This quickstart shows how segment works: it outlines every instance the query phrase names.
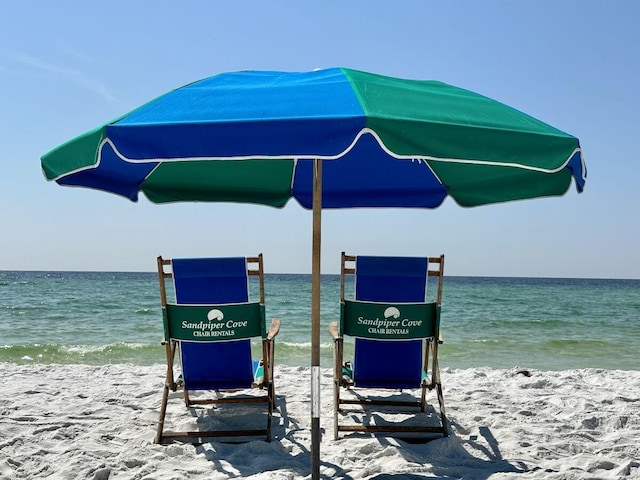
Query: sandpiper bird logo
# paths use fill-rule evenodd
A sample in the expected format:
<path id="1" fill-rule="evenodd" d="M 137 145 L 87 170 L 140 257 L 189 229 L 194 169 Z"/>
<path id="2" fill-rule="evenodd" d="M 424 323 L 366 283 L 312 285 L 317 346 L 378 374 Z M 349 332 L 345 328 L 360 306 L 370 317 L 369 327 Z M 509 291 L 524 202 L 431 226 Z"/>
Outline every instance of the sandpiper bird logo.
<path id="1" fill-rule="evenodd" d="M 401 315 L 399 309 L 395 307 L 389 307 L 385 309 L 384 314 L 385 319 L 394 318 L 394 319 L 398 319 Z"/>
<path id="2" fill-rule="evenodd" d="M 207 317 L 209 321 L 221 321 L 225 318 L 223 312 L 218 309 L 213 309 L 208 312 Z"/>

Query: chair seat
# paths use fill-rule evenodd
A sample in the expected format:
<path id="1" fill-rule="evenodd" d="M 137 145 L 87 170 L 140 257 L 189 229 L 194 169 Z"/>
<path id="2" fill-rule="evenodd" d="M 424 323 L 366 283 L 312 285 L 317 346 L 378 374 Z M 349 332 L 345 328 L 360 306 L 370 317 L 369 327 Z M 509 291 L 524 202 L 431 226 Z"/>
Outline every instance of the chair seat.
<path id="1" fill-rule="evenodd" d="M 190 381 L 187 390 L 221 390 L 244 389 L 248 389 L 256 385 L 261 385 L 264 380 L 264 368 L 259 360 L 253 360 L 253 372 L 251 382 L 245 379 L 241 381 L 236 378 L 229 380 L 220 380 L 212 381 L 208 379 L 200 380 L 202 381 L 194 380 Z"/>
<path id="2" fill-rule="evenodd" d="M 355 352 L 353 366 L 353 379 L 355 387 L 401 389 L 420 388 L 422 381 L 422 355 L 423 351 L 422 340 L 396 341 L 388 341 L 361 339 L 356 339 Z"/>
<path id="3" fill-rule="evenodd" d="M 184 379 L 184 389 L 189 390 L 210 390 L 244 388 L 250 388 L 254 380 L 253 362 L 251 356 L 251 346 L 249 338 L 237 341 L 209 343 L 181 342 L 181 354 Z"/>
<path id="4" fill-rule="evenodd" d="M 342 374 L 343 386 L 355 386 L 353 378 L 353 370 L 354 366 L 353 362 L 348 362 L 343 365 L 341 370 Z M 377 385 L 372 385 L 371 388 L 387 388 L 391 389 L 395 388 L 399 389 L 408 388 L 417 388 L 421 387 L 423 382 L 428 382 L 428 373 L 424 370 L 422 370 L 421 379 L 420 385 L 413 387 L 395 387 L 393 383 L 388 383 Z"/>

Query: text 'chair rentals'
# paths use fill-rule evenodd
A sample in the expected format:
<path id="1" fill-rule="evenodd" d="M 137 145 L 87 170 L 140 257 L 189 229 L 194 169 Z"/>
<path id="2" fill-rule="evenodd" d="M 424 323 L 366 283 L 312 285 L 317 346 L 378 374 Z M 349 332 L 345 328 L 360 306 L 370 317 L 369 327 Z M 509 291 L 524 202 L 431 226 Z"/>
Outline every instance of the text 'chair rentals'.
<path id="1" fill-rule="evenodd" d="M 261 254 L 256 257 L 179 259 L 164 259 L 158 256 L 158 269 L 164 327 L 164 344 L 166 349 L 167 369 L 160 414 L 155 441 L 159 443 L 171 439 L 195 439 L 213 437 L 265 436 L 270 441 L 272 416 L 275 400 L 273 377 L 274 361 L 274 338 L 279 331 L 280 320 L 275 318 L 267 332 L 265 320 L 263 259 Z M 265 428 L 221 429 L 181 432 L 164 432 L 164 427 L 169 391 L 175 391 L 182 387 L 186 406 L 216 404 L 266 403 L 267 423 Z M 255 276 L 259 285 L 259 301 L 250 301 L 249 278 Z M 253 361 L 251 338 L 258 338 L 262 346 L 262 355 L 259 360 Z M 196 391 L 214 391 L 216 397 L 203 399 L 189 394 Z M 176 376 L 176 351 L 180 352 L 181 375 Z M 176 302 L 167 302 L 167 291 L 172 285 Z M 247 389 L 261 388 L 266 394 L 257 395 Z"/>
<path id="2" fill-rule="evenodd" d="M 346 255 L 343 251 L 341 262 L 341 303 L 340 322 L 331 322 L 330 332 L 334 340 L 334 438 L 339 439 L 339 432 L 389 433 L 394 432 L 423 433 L 438 433 L 447 437 L 447 427 L 438 360 L 438 346 L 442 342 L 440 334 L 440 309 L 442 293 L 444 257 L 379 257 Z M 407 407 L 416 408 L 414 422 L 373 422 L 376 406 L 401 407 L 404 413 Z M 440 410 L 440 418 L 433 421 L 425 412 L 427 390 L 436 389 Z M 355 423 L 340 422 L 339 416 L 349 404 L 358 406 L 363 418 Z M 344 336 L 354 337 L 354 362 L 344 362 Z M 406 390 L 421 389 L 421 396 L 419 400 L 412 394 L 408 399 L 405 391 L 399 398 L 388 395 L 389 390 Z M 437 289 L 434 301 L 427 301 L 427 286 L 429 277 L 436 277 Z M 354 299 L 345 298 L 345 286 L 349 278 L 354 289 Z M 349 398 L 341 398 L 341 386 L 349 390 Z M 367 398 L 365 389 L 374 389 Z"/>

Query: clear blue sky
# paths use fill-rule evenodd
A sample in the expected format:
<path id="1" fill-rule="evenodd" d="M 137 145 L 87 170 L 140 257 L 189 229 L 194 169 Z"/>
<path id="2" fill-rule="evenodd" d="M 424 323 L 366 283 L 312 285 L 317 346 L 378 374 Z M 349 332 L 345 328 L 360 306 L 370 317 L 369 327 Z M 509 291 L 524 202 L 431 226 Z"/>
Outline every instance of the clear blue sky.
<path id="1" fill-rule="evenodd" d="M 490 275 L 640 278 L 640 220 L 638 190 L 640 164 L 635 143 L 640 135 L 640 3 L 633 0 L 611 2 L 582 0 L 490 1 L 245 1 L 114 1 L 103 4 L 83 1 L 3 3 L 0 19 L 0 129 L 1 201 L 0 270 L 154 270 L 156 256 L 216 256 L 264 253 L 267 272 L 310 272 L 311 260 L 311 214 L 292 201 L 285 209 L 233 204 L 153 205 L 144 198 L 136 204 L 112 195 L 45 182 L 38 157 L 58 144 L 118 116 L 171 89 L 220 72 L 253 69 L 300 71 L 321 67 L 342 66 L 400 77 L 439 80 L 498 99 L 580 138 L 589 172 L 585 192 L 578 196 L 574 187 L 563 197 L 465 209 L 448 200 L 438 210 L 348 210 L 323 212 L 323 273 L 337 272 L 340 250 L 363 254 L 446 254 L 449 275 Z"/>

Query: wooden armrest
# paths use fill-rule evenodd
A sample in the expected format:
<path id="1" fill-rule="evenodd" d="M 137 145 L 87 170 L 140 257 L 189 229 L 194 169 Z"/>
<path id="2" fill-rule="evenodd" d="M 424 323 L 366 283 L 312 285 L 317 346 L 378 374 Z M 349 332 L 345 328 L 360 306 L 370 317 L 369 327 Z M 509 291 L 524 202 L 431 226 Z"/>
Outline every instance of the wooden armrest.
<path id="1" fill-rule="evenodd" d="M 340 338 L 338 326 L 338 322 L 331 322 L 329 326 L 329 332 L 333 339 L 336 340 Z"/>
<path id="2" fill-rule="evenodd" d="M 442 344 L 444 341 L 442 333 L 442 331 L 439 331 L 438 342 L 438 343 Z"/>
<path id="3" fill-rule="evenodd" d="M 271 326 L 267 334 L 267 340 L 271 340 L 278 334 L 281 322 L 281 318 L 273 318 L 272 321 Z"/>

